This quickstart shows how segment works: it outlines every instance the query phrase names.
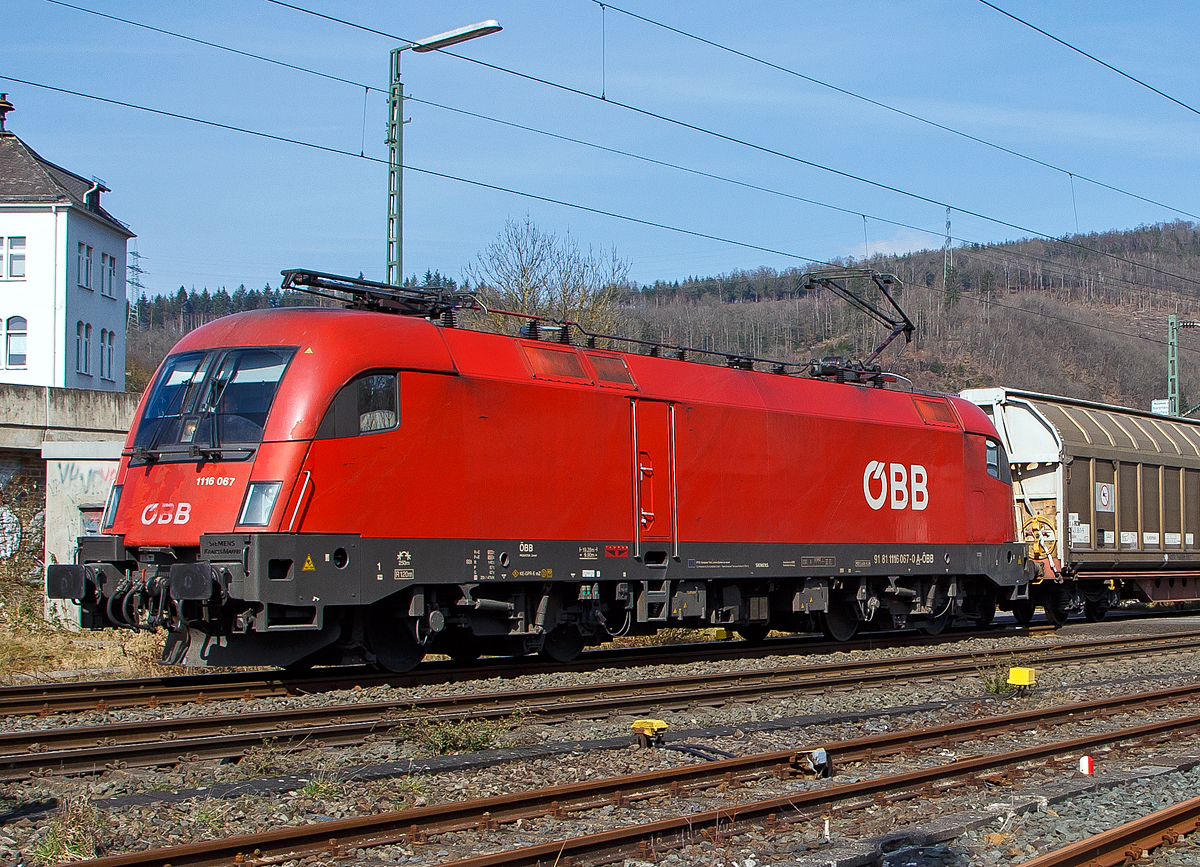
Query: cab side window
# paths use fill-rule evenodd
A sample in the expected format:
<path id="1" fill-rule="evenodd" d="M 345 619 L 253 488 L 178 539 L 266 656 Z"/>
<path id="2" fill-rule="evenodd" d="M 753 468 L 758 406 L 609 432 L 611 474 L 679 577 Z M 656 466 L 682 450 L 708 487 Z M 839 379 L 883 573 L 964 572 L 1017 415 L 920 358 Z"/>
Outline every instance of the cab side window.
<path id="1" fill-rule="evenodd" d="M 372 372 L 357 377 L 339 391 L 326 413 L 318 429 L 317 438 L 324 439 L 364 435 L 393 430 L 399 426 L 399 378 L 396 372 Z"/>
<path id="2" fill-rule="evenodd" d="M 986 470 L 988 475 L 995 479 L 1011 484 L 1012 480 L 1007 457 L 1002 447 L 994 441 L 989 439 L 986 443 Z"/>

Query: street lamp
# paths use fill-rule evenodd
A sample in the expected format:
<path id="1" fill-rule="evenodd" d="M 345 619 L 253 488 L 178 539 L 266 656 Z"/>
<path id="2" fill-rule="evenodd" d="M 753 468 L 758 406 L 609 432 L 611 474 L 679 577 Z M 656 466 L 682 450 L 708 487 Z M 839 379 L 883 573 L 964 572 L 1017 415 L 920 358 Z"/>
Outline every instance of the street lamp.
<path id="1" fill-rule="evenodd" d="M 388 237 L 387 248 L 387 284 L 399 286 L 403 280 L 402 254 L 403 236 L 402 168 L 403 138 L 403 88 L 401 80 L 401 53 L 409 49 L 422 53 L 438 50 L 472 39 L 497 32 L 502 29 L 495 19 L 487 20 L 431 36 L 391 50 L 388 136 L 386 142 L 389 147 Z"/>

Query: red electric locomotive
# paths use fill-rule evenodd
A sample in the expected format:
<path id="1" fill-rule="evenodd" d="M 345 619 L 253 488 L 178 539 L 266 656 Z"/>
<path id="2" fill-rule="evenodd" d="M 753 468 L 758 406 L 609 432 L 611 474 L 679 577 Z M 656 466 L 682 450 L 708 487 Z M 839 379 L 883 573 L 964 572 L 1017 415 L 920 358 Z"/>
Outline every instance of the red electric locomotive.
<path id="1" fill-rule="evenodd" d="M 979 407 L 953 396 L 889 390 L 877 366 L 815 365 L 816 379 L 754 369 L 756 360 L 728 355 L 725 366 L 683 360 L 684 351 L 645 344 L 647 354 L 601 349 L 576 327 L 530 319 L 520 338 L 454 327 L 454 308 L 472 306 L 472 299 L 303 272 L 286 272 L 285 287 L 350 293 L 351 309 L 285 308 L 224 317 L 185 336 L 161 366 L 139 408 L 98 535 L 80 538 L 78 564 L 48 567 L 48 595 L 80 602 L 83 627 L 168 628 L 163 660 L 192 665 L 277 665 L 366 661 L 405 671 L 430 650 L 458 656 L 539 651 L 564 660 L 610 636 L 674 626 L 724 626 L 756 639 L 769 629 L 819 629 L 846 640 L 861 626 L 941 628 L 956 615 L 987 622 L 995 610 L 1028 598 L 1025 547 L 1016 541 L 1009 463 L 993 427 Z"/>

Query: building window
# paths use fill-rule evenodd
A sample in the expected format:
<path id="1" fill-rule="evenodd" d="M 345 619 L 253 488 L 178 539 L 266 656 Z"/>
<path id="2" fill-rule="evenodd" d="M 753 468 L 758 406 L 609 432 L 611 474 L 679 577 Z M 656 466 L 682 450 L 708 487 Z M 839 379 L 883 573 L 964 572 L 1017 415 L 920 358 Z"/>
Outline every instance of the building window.
<path id="1" fill-rule="evenodd" d="M 99 348 L 99 372 L 101 379 L 112 381 L 114 377 L 114 354 L 115 332 L 103 328 L 100 333 Z"/>
<path id="2" fill-rule="evenodd" d="M 26 236 L 11 236 L 7 238 L 0 236 L 0 279 L 23 280 L 26 276 L 26 260 L 25 256 L 26 242 Z"/>
<path id="3" fill-rule="evenodd" d="M 115 257 L 102 252 L 99 279 L 100 289 L 102 295 L 110 298 L 115 297 L 115 280 L 116 276 Z"/>
<path id="4" fill-rule="evenodd" d="M 84 329 L 84 324 L 81 320 L 77 322 L 76 347 L 76 369 L 77 373 L 83 373 L 83 349 L 82 349 Z"/>
<path id="5" fill-rule="evenodd" d="M 82 288 L 92 289 L 91 277 L 93 248 L 80 242 L 78 245 L 78 283 Z"/>
<path id="6" fill-rule="evenodd" d="M 6 368 L 27 368 L 27 321 L 24 317 L 14 316 L 6 319 L 5 352 Z"/>
<path id="7" fill-rule="evenodd" d="M 92 325 L 89 323 L 84 325 L 83 334 L 83 373 L 86 375 L 91 375 L 91 360 L 90 353 L 92 333 Z"/>

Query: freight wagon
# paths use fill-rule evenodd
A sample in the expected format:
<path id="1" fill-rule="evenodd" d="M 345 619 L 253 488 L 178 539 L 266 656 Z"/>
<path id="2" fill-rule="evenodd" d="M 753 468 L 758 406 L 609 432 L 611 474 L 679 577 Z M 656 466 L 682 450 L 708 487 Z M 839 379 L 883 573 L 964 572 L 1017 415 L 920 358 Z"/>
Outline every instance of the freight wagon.
<path id="1" fill-rule="evenodd" d="M 1101 620 L 1110 607 L 1122 598 L 1153 602 L 1200 600 L 1200 423 L 1188 419 L 1165 417 L 1132 409 L 1005 388 L 963 390 L 961 396 L 980 406 L 994 424 L 1011 463 L 1016 519 L 1043 574 L 1033 587 L 1033 604 L 1041 604 L 1052 622 L 1061 622 L 1073 611 L 1082 610 L 1090 620 Z M 1018 616 L 1026 619 L 1033 614 L 1029 602 L 1015 607 Z"/>

